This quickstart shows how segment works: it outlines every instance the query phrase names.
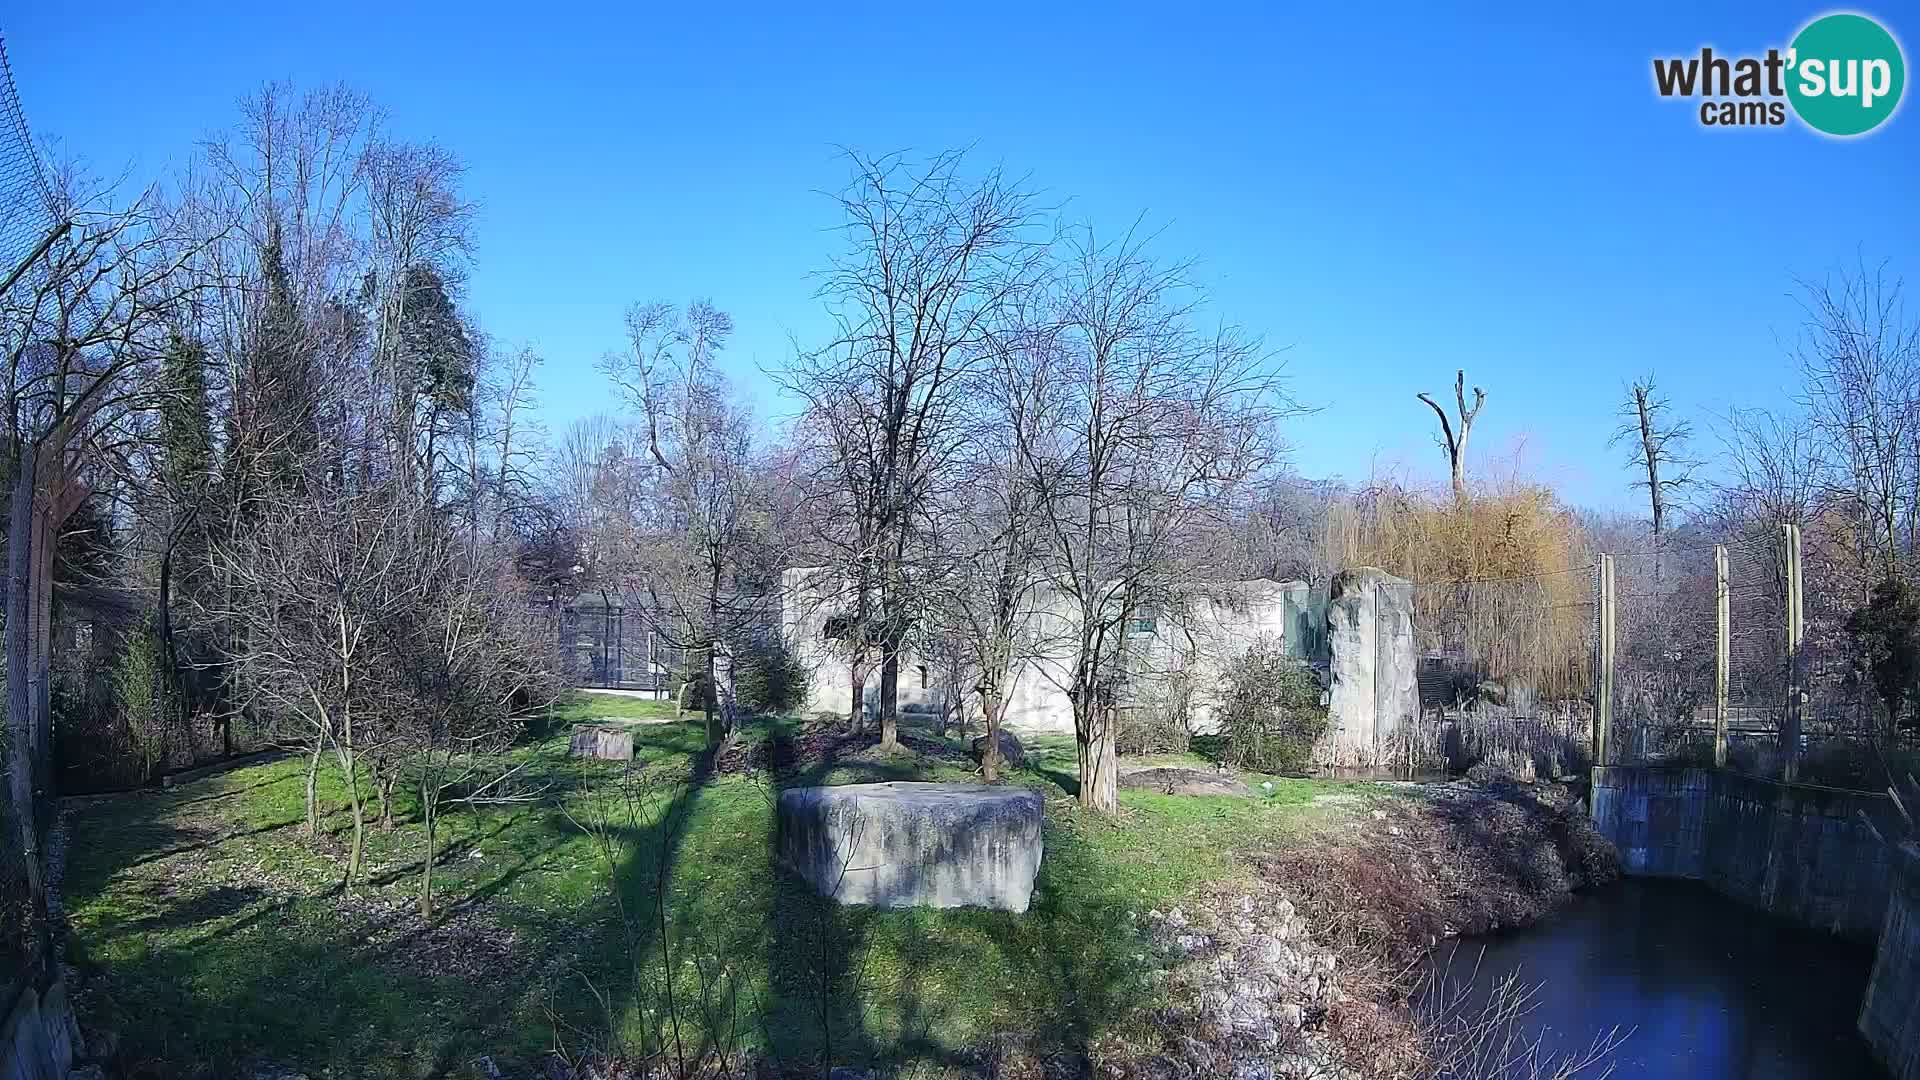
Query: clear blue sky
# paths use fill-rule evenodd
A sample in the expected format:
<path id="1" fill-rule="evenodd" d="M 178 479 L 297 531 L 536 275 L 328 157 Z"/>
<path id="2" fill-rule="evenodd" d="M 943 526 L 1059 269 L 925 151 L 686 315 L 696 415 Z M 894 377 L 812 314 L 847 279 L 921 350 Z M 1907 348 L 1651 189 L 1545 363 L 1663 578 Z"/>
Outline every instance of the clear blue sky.
<path id="1" fill-rule="evenodd" d="M 1443 14 L 1423 2 L 1342 15 L 1342 5 L 1094 7 L 1049 14 L 1047 5 L 787 5 L 756 11 L 728 5 L 295 5 L 32 4 L 0 18 L 30 123 L 100 169 L 143 179 L 167 172 L 207 132 L 233 123 L 233 100 L 265 80 L 348 81 L 386 105 L 398 134 L 437 141 L 464 156 L 480 214 L 471 303 L 490 332 L 545 352 L 547 409 L 555 426 L 611 404 L 592 361 L 620 341 L 622 309 L 634 299 L 709 296 L 737 319 L 732 365 L 771 411 L 782 407 L 756 373 L 824 329 L 809 277 L 833 246 L 826 190 L 845 179 L 837 146 L 879 151 L 972 145 L 976 159 L 1023 173 L 1078 215 L 1116 229 L 1144 212 L 1168 254 L 1197 256 L 1219 313 L 1285 346 L 1296 394 L 1326 407 L 1291 430 L 1302 472 L 1363 477 L 1375 461 L 1435 472 L 1431 417 L 1412 394 L 1447 389 L 1458 366 L 1490 394 L 1475 440 L 1481 455 L 1507 458 L 1523 446 L 1527 468 L 1582 504 L 1627 506 L 1627 475 L 1605 443 L 1623 380 L 1651 369 L 1686 413 L 1781 401 L 1791 381 L 1780 339 L 1796 331 L 1792 281 L 1864 257 L 1920 277 L 1920 114 L 1911 100 L 1875 135 L 1844 143 L 1789 129 L 1705 131 L 1688 104 L 1654 96 L 1651 57 L 1782 47 L 1821 5 L 1738 3 L 1590 9 L 1473 6 L 1472 16 Z M 1920 10 L 1866 6 L 1901 36 L 1914 63 Z"/>

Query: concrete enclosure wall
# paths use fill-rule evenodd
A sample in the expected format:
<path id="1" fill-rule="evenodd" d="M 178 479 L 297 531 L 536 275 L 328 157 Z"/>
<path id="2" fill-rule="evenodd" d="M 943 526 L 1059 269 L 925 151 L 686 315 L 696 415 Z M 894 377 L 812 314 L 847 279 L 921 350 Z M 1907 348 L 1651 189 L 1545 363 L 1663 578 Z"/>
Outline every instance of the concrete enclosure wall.
<path id="1" fill-rule="evenodd" d="M 1332 579 L 1326 619 L 1329 660 L 1328 731 L 1315 748 L 1314 763 L 1324 766 L 1369 768 L 1404 764 L 1413 755 L 1411 739 L 1419 712 L 1418 665 L 1413 629 L 1412 584 L 1376 568 L 1364 567 L 1341 572 Z"/>
<path id="2" fill-rule="evenodd" d="M 1125 631 L 1135 704 L 1151 705 L 1189 688 L 1188 717 L 1192 730 L 1203 734 L 1215 730 L 1213 693 L 1222 666 L 1261 638 L 1271 639 L 1305 662 L 1323 647 L 1326 601 L 1303 582 L 1246 581 L 1217 583 L 1195 591 L 1178 612 L 1144 609 Z M 1045 587 L 1035 588 L 1021 630 L 1026 656 L 1017 666 L 1007 700 L 1006 726 L 1021 733 L 1071 733 L 1074 729 L 1071 703 L 1066 694 L 1079 613 L 1071 600 Z M 808 709 L 845 715 L 852 710 L 851 669 L 846 652 L 829 637 L 829 622 L 853 608 L 846 585 L 821 568 L 792 568 L 783 572 L 782 631 L 810 678 Z M 953 685 L 954 672 L 912 654 L 901 657 L 898 699 L 904 709 L 934 711 L 951 703 L 977 719 L 981 706 L 967 672 Z M 878 707 L 879 679 L 877 670 L 866 679 L 862 702 L 870 712 Z"/>
<path id="3" fill-rule="evenodd" d="M 1803 925 L 1867 942 L 1880 935 L 1893 882 L 1891 853 L 1858 818 L 1862 812 L 1881 823 L 1893 814 L 1886 796 L 1803 785 L 1792 785 L 1715 770 L 1612 765 L 1593 769 L 1592 816 L 1598 830 L 1615 844 L 1628 874 L 1701 880 L 1732 899 Z"/>
<path id="4" fill-rule="evenodd" d="M 1860 1033 L 1896 1080 L 1920 1080 L 1920 885 L 1920 849 L 1910 842 L 1902 844 L 1894 859 L 1891 892 L 1872 973 L 1857 1022 Z"/>

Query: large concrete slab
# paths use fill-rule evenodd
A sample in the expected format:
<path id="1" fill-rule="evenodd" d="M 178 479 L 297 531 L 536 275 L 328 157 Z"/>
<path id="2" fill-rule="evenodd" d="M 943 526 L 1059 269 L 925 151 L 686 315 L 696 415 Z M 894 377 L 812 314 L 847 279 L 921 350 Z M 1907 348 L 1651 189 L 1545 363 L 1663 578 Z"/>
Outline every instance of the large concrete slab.
<path id="1" fill-rule="evenodd" d="M 782 863 L 822 893 L 843 903 L 895 907 L 982 907 L 1019 912 L 1027 910 L 1042 857 L 1042 796 L 1030 788 L 988 785 L 894 782 L 791 789 L 782 793 L 777 804 L 777 851 Z"/>

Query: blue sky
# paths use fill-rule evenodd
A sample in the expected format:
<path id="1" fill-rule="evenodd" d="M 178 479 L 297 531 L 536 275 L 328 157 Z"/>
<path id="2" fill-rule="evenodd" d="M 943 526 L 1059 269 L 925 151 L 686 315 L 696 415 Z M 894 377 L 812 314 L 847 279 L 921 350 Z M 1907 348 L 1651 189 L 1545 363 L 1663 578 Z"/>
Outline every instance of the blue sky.
<path id="1" fill-rule="evenodd" d="M 1654 96 L 1651 57 L 1782 47 L 1821 5 L 1746 3 L 1533 9 L 1476 5 L 1451 15 L 1421 2 L 1342 14 L 1341 5 L 951 6 L 511 5 L 100 3 L 79 17 L 48 3 L 0 17 L 29 122 L 98 169 L 146 180 L 178 165 L 198 138 L 234 121 L 233 100 L 267 80 L 348 81 L 385 105 L 397 134 L 441 142 L 469 162 L 468 191 L 481 208 L 470 301 L 490 333 L 544 352 L 546 405 L 553 426 L 611 405 L 593 360 L 620 340 L 622 310 L 634 299 L 710 297 L 737 320 L 731 367 L 770 413 L 784 408 L 758 373 L 825 329 L 810 277 L 834 247 L 828 190 L 845 180 L 839 146 L 874 152 L 971 146 L 974 160 L 1022 173 L 1074 216 L 1116 230 L 1144 213 L 1165 255 L 1196 257 L 1216 313 L 1283 347 L 1295 394 L 1324 408 L 1290 427 L 1303 473 L 1363 478 L 1375 466 L 1439 473 L 1430 415 L 1413 394 L 1448 389 L 1457 366 L 1488 391 L 1475 456 L 1522 466 L 1584 505 L 1630 506 L 1629 475 L 1605 444 L 1624 380 L 1648 370 L 1701 425 L 1731 404 L 1780 404 L 1792 384 L 1782 340 L 1797 332 L 1793 282 L 1864 258 L 1920 278 L 1920 118 L 1911 102 L 1871 137 L 1841 142 L 1802 129 L 1703 130 L 1691 105 Z M 1920 12 L 1867 7 L 1901 37 L 1913 62 Z"/>

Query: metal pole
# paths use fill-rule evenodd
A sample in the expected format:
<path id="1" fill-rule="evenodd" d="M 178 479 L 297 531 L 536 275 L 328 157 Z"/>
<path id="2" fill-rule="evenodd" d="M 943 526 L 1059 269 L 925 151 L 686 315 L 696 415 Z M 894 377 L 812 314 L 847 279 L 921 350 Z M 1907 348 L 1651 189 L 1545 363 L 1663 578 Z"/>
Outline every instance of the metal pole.
<path id="1" fill-rule="evenodd" d="M 1608 744 L 1612 719 L 1615 650 L 1614 571 L 1612 555 L 1602 554 L 1599 561 L 1598 626 L 1595 718 L 1592 736 L 1593 764 L 1602 767 L 1607 764 Z"/>
<path id="2" fill-rule="evenodd" d="M 1723 545 L 1715 546 L 1717 628 L 1716 639 L 1715 724 L 1714 761 L 1716 768 L 1726 768 L 1728 753 L 1730 647 L 1730 598 L 1727 548 Z"/>
<path id="3" fill-rule="evenodd" d="M 1783 762 L 1783 779 L 1790 783 L 1797 779 L 1803 721 L 1804 700 L 1802 647 L 1804 642 L 1803 597 L 1800 530 L 1796 524 L 1788 523 L 1783 526 L 1786 570 L 1787 701 L 1780 739 Z"/>

